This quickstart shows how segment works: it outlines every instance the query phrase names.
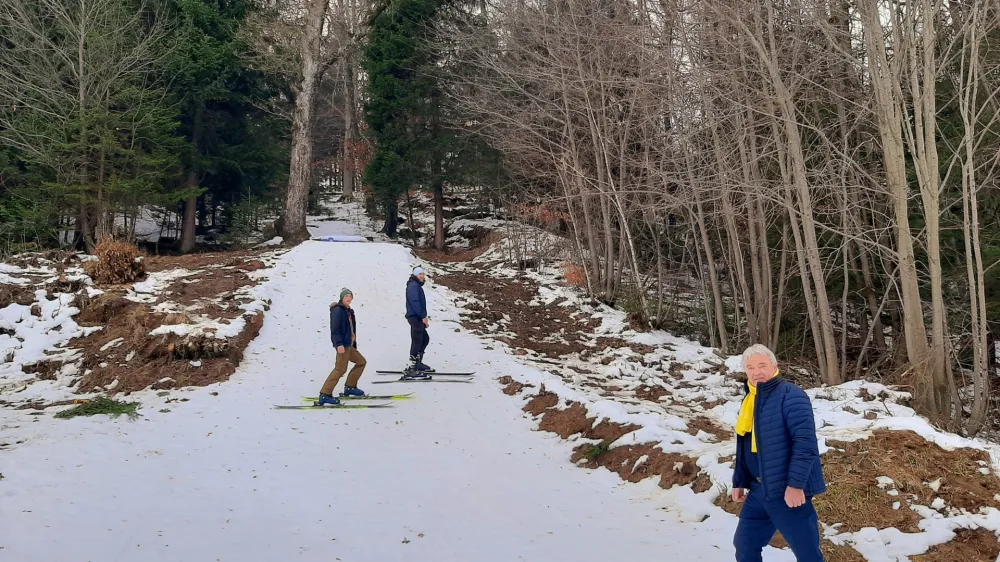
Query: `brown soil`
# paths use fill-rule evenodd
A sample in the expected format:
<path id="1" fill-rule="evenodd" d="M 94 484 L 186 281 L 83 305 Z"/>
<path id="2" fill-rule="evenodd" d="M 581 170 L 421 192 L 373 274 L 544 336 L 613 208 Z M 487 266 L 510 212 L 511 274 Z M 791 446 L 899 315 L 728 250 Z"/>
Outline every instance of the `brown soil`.
<path id="1" fill-rule="evenodd" d="M 242 270 L 213 268 L 196 275 L 179 279 L 167 287 L 164 294 L 172 301 L 186 307 L 194 306 L 205 310 L 201 312 L 215 318 L 236 318 L 244 312 L 238 307 L 239 301 L 233 296 L 234 292 L 244 287 L 257 284 Z"/>
<path id="2" fill-rule="evenodd" d="M 877 431 L 869 438 L 850 443 L 829 441 L 828 446 L 839 450 L 831 450 L 822 458 L 829 491 L 814 500 L 822 521 L 843 523 L 842 531 L 855 532 L 877 520 L 881 528 L 896 527 L 905 532 L 916 532 L 920 517 L 906 506 L 912 503 L 928 505 L 939 495 L 950 506 L 976 512 L 981 507 L 1000 507 L 993 495 L 1000 493 L 1000 480 L 994 475 L 983 475 L 978 470 L 983 467 L 978 461 L 990 462 L 988 455 L 981 451 L 969 449 L 946 451 L 913 432 L 905 431 Z M 899 496 L 892 496 L 878 487 L 876 479 L 880 476 L 888 476 L 895 481 Z M 942 483 L 937 493 L 924 483 L 940 479 Z M 893 503 L 898 501 L 903 505 L 897 510 L 892 509 Z"/>
<path id="3" fill-rule="evenodd" d="M 974 530 L 964 529 L 958 529 L 954 539 L 946 543 L 932 547 L 927 553 L 910 557 L 911 562 L 995 562 L 1000 554 L 1000 543 L 993 532 L 983 529 Z"/>
<path id="4" fill-rule="evenodd" d="M 561 410 L 553 408 L 546 411 L 539 425 L 539 429 L 555 433 L 565 440 L 570 436 L 578 433 L 582 433 L 590 427 L 592 420 L 588 420 L 586 413 L 586 409 L 578 403 L 572 403 L 568 408 Z"/>
<path id="5" fill-rule="evenodd" d="M 653 402 L 659 402 L 662 397 L 673 395 L 670 391 L 662 387 L 657 387 L 643 386 L 636 389 L 634 393 L 637 398 Z"/>
<path id="6" fill-rule="evenodd" d="M 714 436 L 717 440 L 724 441 L 734 436 L 733 432 L 723 428 L 715 422 L 707 418 L 702 417 L 698 417 L 687 421 L 688 428 L 687 433 L 696 437 L 700 430 Z"/>
<path id="7" fill-rule="evenodd" d="M 540 393 L 527 402 L 523 409 L 524 411 L 529 413 L 534 416 L 540 415 L 548 409 L 557 405 L 559 401 L 558 396 L 551 392 L 545 391 L 543 386 Z"/>
<path id="8" fill-rule="evenodd" d="M 511 376 L 503 376 L 498 379 L 498 382 L 504 386 L 503 392 L 508 395 L 514 395 L 519 393 L 526 387 L 531 387 L 534 385 L 527 385 L 514 380 Z"/>
<path id="9" fill-rule="evenodd" d="M 102 326 L 107 324 L 117 317 L 128 313 L 133 310 L 138 308 L 142 305 L 121 298 L 124 293 L 108 291 L 91 300 L 82 295 L 77 295 L 77 305 L 81 308 L 81 312 L 74 318 L 77 323 L 84 326 Z"/>
<path id="10" fill-rule="evenodd" d="M 646 444 L 621 446 L 608 449 L 584 443 L 575 449 L 572 461 L 588 468 L 597 468 L 602 466 L 618 474 L 624 481 L 637 482 L 649 477 L 658 476 L 660 488 L 668 489 L 676 485 L 686 485 L 694 483 L 697 478 L 699 471 L 694 459 L 675 453 L 665 453 L 655 446 Z M 644 456 L 648 457 L 640 466 L 635 465 Z"/>
<path id="11" fill-rule="evenodd" d="M 190 254 L 181 256 L 152 256 L 144 258 L 146 272 L 156 272 L 174 268 L 193 269 L 198 269 L 222 267 L 234 267 L 248 271 L 262 268 L 263 264 L 259 259 L 261 255 L 273 251 L 273 249 L 261 249 L 259 250 L 241 250 L 229 252 L 201 253 Z"/>
<path id="12" fill-rule="evenodd" d="M 592 439 L 598 439 L 610 443 L 616 441 L 623 436 L 639 429 L 639 427 L 631 424 L 623 425 L 606 420 L 604 420 L 584 433 L 585 436 Z M 592 419 L 587 420 L 592 423 Z"/>
<path id="13" fill-rule="evenodd" d="M 62 366 L 62 363 L 58 361 L 43 361 L 45 360 L 32 364 L 23 366 L 22 369 L 25 373 L 36 375 L 37 379 L 42 380 L 56 380 L 58 373 Z"/>
<path id="14" fill-rule="evenodd" d="M 593 330 L 600 322 L 586 317 L 580 320 L 578 311 L 571 307 L 564 307 L 554 303 L 547 306 L 527 306 L 538 294 L 538 283 L 528 279 L 507 279 L 491 277 L 484 274 L 454 273 L 437 277 L 435 281 L 455 291 L 472 293 L 482 301 L 466 305 L 463 315 L 463 325 L 474 333 L 485 333 L 487 327 L 502 322 L 505 315 L 510 319 L 501 326 L 503 331 L 518 334 L 516 338 L 489 333 L 488 336 L 514 347 L 532 351 L 546 357 L 557 358 L 590 350 L 586 343 L 594 341 Z"/>
<path id="15" fill-rule="evenodd" d="M 821 542 L 821 551 L 824 556 L 825 562 L 866 562 L 866 559 L 856 550 L 848 546 L 836 545 L 824 538 Z"/>
<path id="16" fill-rule="evenodd" d="M 460 250 L 447 250 L 443 252 L 430 248 L 426 248 L 414 249 L 414 254 L 418 257 L 425 261 L 435 263 L 455 263 L 471 261 L 479 257 L 489 249 L 489 244 L 483 246 Z"/>
<path id="17" fill-rule="evenodd" d="M 700 473 L 695 480 L 692 485 L 692 490 L 696 493 L 702 493 L 707 491 L 713 488 L 714 484 L 711 479 L 708 475 L 704 473 Z"/>
<path id="18" fill-rule="evenodd" d="M 146 338 L 152 322 L 156 322 L 157 315 L 133 314 L 131 322 L 116 323 L 90 337 L 75 341 L 75 346 L 84 350 L 83 368 L 93 370 L 84 377 L 79 387 L 80 392 L 90 392 L 97 387 L 103 388 L 118 379 L 118 384 L 113 391 L 126 393 L 150 387 L 157 389 L 191 386 L 204 386 L 226 380 L 234 373 L 242 358 L 244 349 L 257 335 L 263 324 L 263 315 L 259 313 L 248 320 L 247 326 L 238 337 L 228 340 L 210 338 L 186 339 L 171 335 L 152 338 Z M 102 352 L 99 348 L 118 337 L 125 338 L 125 343 Z M 200 367 L 192 366 L 191 360 L 201 361 Z M 136 352 L 130 362 L 126 359 L 131 352 Z M 159 382 L 166 378 L 171 380 Z"/>
<path id="19" fill-rule="evenodd" d="M 0 309 L 4 308 L 14 303 L 24 306 L 29 306 L 35 302 L 35 292 L 39 287 L 31 285 L 0 284 Z"/>
<path id="20" fill-rule="evenodd" d="M 571 402 L 567 408 L 563 409 L 556 408 L 559 402 L 557 395 L 548 391 L 543 391 L 533 398 L 525 405 L 524 410 L 535 416 L 542 415 L 539 429 L 557 434 L 564 439 L 578 433 L 589 439 L 596 439 L 610 444 L 625 435 L 640 428 L 632 424 L 624 425 L 604 420 L 594 426 L 596 418 L 588 417 L 586 410 L 579 402 Z"/>

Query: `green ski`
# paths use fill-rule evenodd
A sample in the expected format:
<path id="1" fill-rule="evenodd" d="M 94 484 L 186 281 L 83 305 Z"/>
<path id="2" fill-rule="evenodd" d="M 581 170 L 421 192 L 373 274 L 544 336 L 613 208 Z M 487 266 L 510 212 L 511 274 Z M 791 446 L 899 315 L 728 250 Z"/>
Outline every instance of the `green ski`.
<path id="1" fill-rule="evenodd" d="M 415 393 L 405 393 L 407 394 L 385 395 L 348 396 L 337 396 L 342 401 L 356 401 L 379 400 L 401 400 L 410 398 Z M 310 397 L 302 396 L 302 402 L 313 402 L 318 401 L 318 397 Z"/>
<path id="2" fill-rule="evenodd" d="M 316 410 L 351 409 L 379 408 L 392 406 L 392 402 L 384 402 L 386 403 L 370 404 L 349 404 L 327 405 L 320 406 L 315 404 L 305 405 L 298 405 L 294 406 L 290 405 L 274 405 L 274 409 Z"/>

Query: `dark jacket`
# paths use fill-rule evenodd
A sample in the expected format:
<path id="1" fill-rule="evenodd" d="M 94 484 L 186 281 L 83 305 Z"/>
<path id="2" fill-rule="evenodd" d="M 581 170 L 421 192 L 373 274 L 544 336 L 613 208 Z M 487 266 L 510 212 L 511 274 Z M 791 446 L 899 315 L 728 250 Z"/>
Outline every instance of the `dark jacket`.
<path id="1" fill-rule="evenodd" d="M 819 453 L 812 405 L 805 391 L 793 383 L 778 378 L 759 385 L 755 402 L 754 423 L 758 450 L 757 459 L 761 483 L 767 500 L 783 499 L 786 488 L 790 487 L 804 490 L 806 496 L 814 496 L 826 491 Z M 747 438 L 738 438 L 733 482 L 734 488 L 749 488 L 754 478 L 743 463 L 751 456 L 751 440 Z"/>
<path id="2" fill-rule="evenodd" d="M 357 332 L 356 327 L 355 313 L 353 309 L 347 307 L 343 304 L 338 302 L 330 308 L 330 324 L 331 340 L 334 347 L 344 346 L 346 348 L 357 347 L 354 341 Z"/>
<path id="3" fill-rule="evenodd" d="M 411 276 L 408 281 L 406 287 L 406 318 L 415 317 L 421 320 L 428 317 L 427 312 L 425 296 L 423 289 L 424 282 L 419 281 L 416 276 Z"/>

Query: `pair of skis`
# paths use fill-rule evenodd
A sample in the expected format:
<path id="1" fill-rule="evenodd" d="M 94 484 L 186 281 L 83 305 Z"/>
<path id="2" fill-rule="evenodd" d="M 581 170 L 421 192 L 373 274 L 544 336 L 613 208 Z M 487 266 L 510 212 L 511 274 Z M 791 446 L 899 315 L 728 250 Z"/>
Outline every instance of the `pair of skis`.
<path id="1" fill-rule="evenodd" d="M 406 371 L 376 371 L 376 375 L 388 375 L 390 376 L 397 375 L 401 378 L 394 380 L 384 380 L 372 381 L 372 384 L 387 384 L 399 382 L 404 383 L 433 382 L 472 382 L 475 372 L 443 372 L 439 373 L 433 371 L 425 373 L 431 378 L 419 379 L 405 379 Z M 446 377 L 440 379 L 434 377 Z"/>
<path id="2" fill-rule="evenodd" d="M 341 403 L 336 405 L 319 405 L 315 403 L 319 400 L 317 396 L 302 396 L 303 405 L 295 406 L 287 406 L 277 405 L 273 408 L 280 409 L 313 410 L 330 409 L 360 409 L 390 407 L 394 401 L 409 399 L 414 393 L 407 393 L 405 394 L 387 395 L 339 396 Z M 375 401 L 383 401 L 378 403 L 372 403 Z"/>
<path id="3" fill-rule="evenodd" d="M 340 396 L 341 403 L 336 405 L 317 405 L 318 397 L 301 397 L 306 404 L 296 406 L 286 405 L 275 405 L 274 409 L 316 410 L 329 409 L 359 409 L 391 407 L 395 401 L 409 399 L 414 393 L 386 395 Z M 460 372 L 458 373 L 427 373 L 433 378 L 423 379 L 405 379 L 372 381 L 372 384 L 381 384 L 397 382 L 472 382 L 474 372 Z M 405 375 L 404 371 L 375 371 L 380 375 Z M 447 377 L 435 380 L 434 376 Z M 372 403 L 379 400 L 384 402 Z"/>

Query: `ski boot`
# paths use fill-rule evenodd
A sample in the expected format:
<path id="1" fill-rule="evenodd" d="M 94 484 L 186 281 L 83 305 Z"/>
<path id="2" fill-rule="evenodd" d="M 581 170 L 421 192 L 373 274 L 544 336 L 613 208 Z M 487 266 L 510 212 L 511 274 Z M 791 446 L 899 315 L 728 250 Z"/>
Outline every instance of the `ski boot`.
<path id="1" fill-rule="evenodd" d="M 362 391 L 356 387 L 349 387 L 345 386 L 344 390 L 341 394 L 341 396 L 348 397 L 363 397 L 367 395 Z"/>
<path id="2" fill-rule="evenodd" d="M 414 369 L 425 373 L 433 373 L 435 369 L 423 363 L 422 358 L 423 360 L 423 355 L 417 356 L 415 364 L 413 366 Z"/>
<path id="3" fill-rule="evenodd" d="M 318 399 L 313 405 L 319 406 L 330 405 L 336 406 L 341 404 L 339 398 L 333 396 L 328 394 L 324 394 L 320 393 Z"/>
<path id="4" fill-rule="evenodd" d="M 414 356 L 410 358 L 410 364 L 403 372 L 402 380 L 428 380 L 432 377 L 423 370 L 418 367 L 421 365 L 419 356 Z"/>

